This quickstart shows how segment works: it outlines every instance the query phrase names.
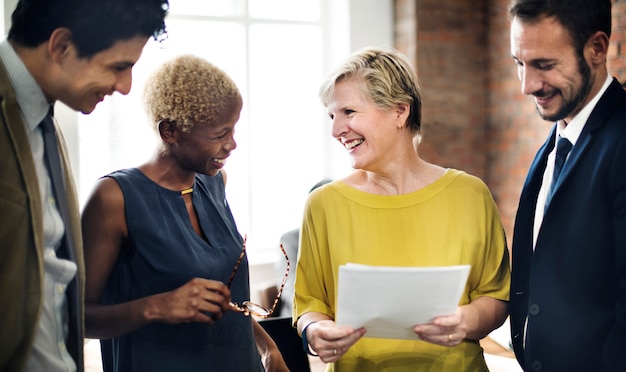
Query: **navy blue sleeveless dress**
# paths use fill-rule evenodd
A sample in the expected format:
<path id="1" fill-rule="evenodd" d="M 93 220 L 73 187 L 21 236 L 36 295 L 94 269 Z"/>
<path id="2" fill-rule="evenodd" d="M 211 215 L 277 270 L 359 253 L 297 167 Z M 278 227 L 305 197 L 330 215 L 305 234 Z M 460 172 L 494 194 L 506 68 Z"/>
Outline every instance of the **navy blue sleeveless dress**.
<path id="1" fill-rule="evenodd" d="M 107 176 L 116 180 L 124 194 L 128 238 L 112 271 L 102 301 L 107 304 L 120 303 L 176 289 L 195 277 L 217 280 L 227 283 L 230 275 L 241 252 L 243 240 L 238 231 L 226 199 L 222 173 L 215 176 L 196 175 L 192 196 L 200 224 L 208 242 L 199 237 L 193 229 L 183 200 L 179 192 L 165 189 L 148 179 L 140 170 L 134 168 L 113 172 Z M 170 324 L 152 323 L 124 336 L 101 340 L 104 372 L 139 371 L 264 371 L 255 343 L 251 319 L 238 312 L 229 311 L 213 326 L 197 323 Z M 246 257 L 241 264 L 231 286 L 232 300 L 239 303 L 250 298 L 248 261 Z"/>

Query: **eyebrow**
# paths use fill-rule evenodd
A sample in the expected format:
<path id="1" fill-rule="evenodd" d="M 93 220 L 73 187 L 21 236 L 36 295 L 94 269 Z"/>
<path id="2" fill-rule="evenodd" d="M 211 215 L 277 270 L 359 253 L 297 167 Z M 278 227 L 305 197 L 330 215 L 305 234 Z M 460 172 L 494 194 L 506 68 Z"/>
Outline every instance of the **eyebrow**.
<path id="1" fill-rule="evenodd" d="M 527 62 L 526 64 L 532 64 L 537 65 L 535 64 L 549 63 L 553 63 L 557 62 L 557 59 L 545 58 L 536 58 L 538 59 L 533 59 Z M 517 56 L 512 55 L 511 56 L 514 60 L 518 62 L 523 62 L 516 57 Z"/>
<path id="2" fill-rule="evenodd" d="M 111 63 L 111 65 L 116 67 L 117 68 L 122 68 L 127 69 L 125 68 L 130 68 L 134 67 L 135 63 L 131 61 L 119 61 Z"/>

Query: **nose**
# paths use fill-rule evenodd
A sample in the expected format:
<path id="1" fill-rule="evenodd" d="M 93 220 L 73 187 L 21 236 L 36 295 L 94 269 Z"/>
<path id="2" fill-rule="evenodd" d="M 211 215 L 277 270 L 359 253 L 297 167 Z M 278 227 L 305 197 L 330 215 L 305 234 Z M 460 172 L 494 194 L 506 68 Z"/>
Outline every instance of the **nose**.
<path id="1" fill-rule="evenodd" d="M 229 152 L 232 152 L 237 146 L 237 144 L 234 138 L 234 134 L 231 134 L 228 141 L 225 143 L 224 148 L 226 150 Z"/>
<path id="2" fill-rule="evenodd" d="M 540 73 L 536 69 L 525 66 L 519 68 L 519 78 L 521 82 L 521 90 L 523 94 L 528 95 L 532 94 L 541 90 L 543 85 Z"/>
<path id="3" fill-rule="evenodd" d="M 331 134 L 334 138 L 339 139 L 348 131 L 346 126 L 345 123 L 336 116 L 335 117 L 331 119 L 332 125 L 331 130 Z"/>
<path id="4" fill-rule="evenodd" d="M 130 92 L 132 84 L 132 69 L 128 69 L 123 71 L 117 75 L 116 80 L 114 87 L 114 90 L 119 92 L 124 95 L 126 95 Z"/>

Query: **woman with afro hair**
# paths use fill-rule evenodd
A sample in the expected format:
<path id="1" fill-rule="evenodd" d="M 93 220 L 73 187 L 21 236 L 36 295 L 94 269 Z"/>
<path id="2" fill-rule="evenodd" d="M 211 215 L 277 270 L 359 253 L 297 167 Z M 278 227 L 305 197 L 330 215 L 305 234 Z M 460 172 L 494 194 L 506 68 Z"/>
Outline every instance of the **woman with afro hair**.
<path id="1" fill-rule="evenodd" d="M 243 250 L 244 241 L 238 231 L 225 196 L 226 176 L 222 168 L 230 154 L 236 147 L 234 132 L 242 107 L 242 97 L 235 83 L 221 70 L 203 59 L 190 55 L 183 55 L 163 64 L 148 79 L 144 93 L 145 107 L 160 141 L 152 157 L 139 167 L 115 171 L 99 180 L 85 207 L 82 218 L 86 267 L 86 313 L 85 318 L 87 337 L 101 339 L 104 371 L 287 371 L 286 366 L 276 345 L 249 313 L 230 310 L 242 308 L 234 305 L 250 298 L 248 263 Z"/>

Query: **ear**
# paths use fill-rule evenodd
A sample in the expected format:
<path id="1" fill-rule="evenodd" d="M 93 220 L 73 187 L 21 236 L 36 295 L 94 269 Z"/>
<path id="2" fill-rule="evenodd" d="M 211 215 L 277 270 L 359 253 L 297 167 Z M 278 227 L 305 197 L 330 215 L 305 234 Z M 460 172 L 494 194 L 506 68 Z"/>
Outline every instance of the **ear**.
<path id="1" fill-rule="evenodd" d="M 396 109 L 396 113 L 398 117 L 405 115 L 408 117 L 408 114 L 410 110 L 409 105 L 404 103 L 400 103 L 402 104 L 397 104 Z"/>
<path id="2" fill-rule="evenodd" d="M 160 121 L 157 125 L 157 129 L 161 138 L 164 142 L 168 144 L 172 144 L 176 142 L 177 133 L 177 129 L 175 124 L 169 120 L 165 119 Z"/>
<path id="3" fill-rule="evenodd" d="M 404 127 L 405 126 L 408 119 L 410 113 L 410 109 L 409 105 L 404 103 L 401 103 L 396 105 L 395 115 L 399 122 L 398 128 L 400 129 Z"/>
<path id="4" fill-rule="evenodd" d="M 607 57 L 609 46 L 609 39 L 607 35 L 603 32 L 597 30 L 588 40 L 585 46 L 589 54 L 588 55 L 589 60 L 593 65 L 597 65 L 605 63 Z"/>
<path id="5" fill-rule="evenodd" d="M 56 28 L 52 33 L 48 41 L 48 52 L 52 60 L 57 63 L 62 62 L 63 59 L 69 55 L 74 45 L 72 41 L 72 35 L 71 31 L 66 28 Z"/>

